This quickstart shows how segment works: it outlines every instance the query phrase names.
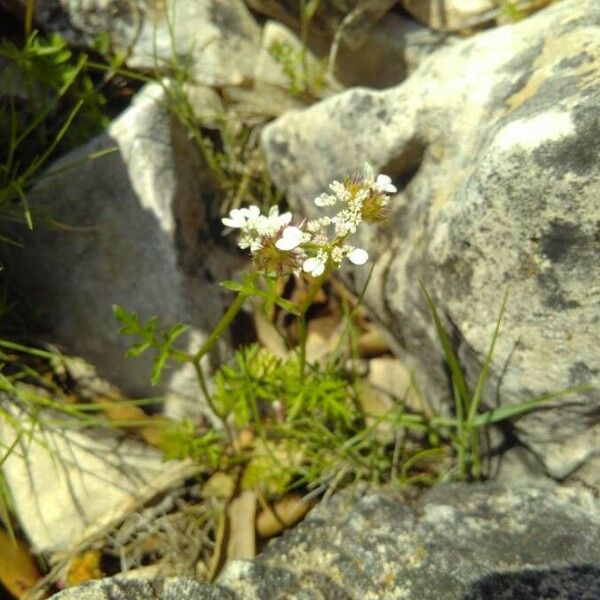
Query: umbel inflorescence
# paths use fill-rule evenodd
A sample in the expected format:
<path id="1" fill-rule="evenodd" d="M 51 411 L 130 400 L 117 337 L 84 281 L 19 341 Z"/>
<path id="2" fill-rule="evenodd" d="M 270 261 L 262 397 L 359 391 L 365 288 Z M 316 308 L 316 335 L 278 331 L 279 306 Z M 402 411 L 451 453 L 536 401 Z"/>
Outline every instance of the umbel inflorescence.
<path id="1" fill-rule="evenodd" d="M 279 215 L 279 207 L 272 207 L 267 215 L 263 215 L 257 206 L 231 210 L 229 216 L 222 219 L 223 225 L 240 230 L 238 244 L 241 249 L 249 249 L 258 269 L 265 272 L 303 272 L 318 278 L 331 268 L 338 268 L 345 257 L 355 265 L 364 265 L 369 259 L 367 251 L 349 244 L 347 239 L 355 233 L 361 222 L 380 222 L 385 218 L 387 206 L 390 200 L 389 194 L 397 192 L 389 176 L 381 174 L 377 175 L 369 164 L 365 163 L 362 173 L 330 184 L 328 193 L 320 194 L 314 201 L 317 207 L 339 207 L 337 214 L 316 219 L 295 219 L 289 211 Z"/>

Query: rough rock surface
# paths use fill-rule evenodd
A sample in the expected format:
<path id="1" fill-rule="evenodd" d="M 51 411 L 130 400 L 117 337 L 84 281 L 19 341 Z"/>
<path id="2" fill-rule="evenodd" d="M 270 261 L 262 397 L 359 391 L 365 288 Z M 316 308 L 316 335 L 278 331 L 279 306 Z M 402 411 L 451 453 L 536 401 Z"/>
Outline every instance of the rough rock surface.
<path id="1" fill-rule="evenodd" d="M 33 428 L 31 440 L 23 413 L 11 411 L 23 428 L 20 442 L 1 464 L 2 474 L 10 492 L 19 521 L 34 550 L 38 552 L 51 552 L 72 549 L 82 538 L 94 535 L 110 524 L 118 521 L 139 505 L 197 473 L 198 467 L 188 462 L 164 462 L 162 453 L 156 449 L 130 438 L 108 430 L 88 431 L 62 430 L 58 427 Z M 9 448 L 15 439 L 15 430 L 4 417 L 0 422 L 0 447 Z M 59 420 L 60 416 L 42 412 L 40 420 Z M 4 402 L 5 398 L 0 398 L 4 410 L 9 410 L 11 405 Z"/>
<path id="2" fill-rule="evenodd" d="M 493 19 L 499 13 L 498 4 L 495 0 L 400 0 L 401 5 L 412 15 L 421 22 L 436 30 L 445 31 L 458 31 Z"/>
<path id="3" fill-rule="evenodd" d="M 138 313 L 143 322 L 155 314 L 166 327 L 180 321 L 194 326 L 180 339 L 182 347 L 197 348 L 223 313 L 225 298 L 216 282 L 231 277 L 231 270 L 237 262 L 225 251 L 220 233 L 212 235 L 207 216 L 217 194 L 208 171 L 195 148 L 166 109 L 163 89 L 157 83 L 141 90 L 129 109 L 113 122 L 106 133 L 68 155 L 49 169 L 64 169 L 45 179 L 30 197 L 32 210 L 47 212 L 57 226 L 39 216 L 34 231 L 24 236 L 24 250 L 16 250 L 9 260 L 16 290 L 44 312 L 42 316 L 49 338 L 63 345 L 70 354 L 81 356 L 97 367 L 99 374 L 122 388 L 126 393 L 143 396 L 172 392 L 198 400 L 199 392 L 191 364 L 167 369 L 158 387 L 150 387 L 151 355 L 126 360 L 123 355 L 136 339 L 119 333 L 119 324 L 112 313 L 114 303 Z M 95 160 L 84 160 L 92 154 L 112 148 L 116 150 Z"/>
<path id="4" fill-rule="evenodd" d="M 295 205 L 311 215 L 318 213 L 311 200 L 333 180 L 357 169 L 366 160 L 393 177 L 398 188 L 388 229 L 366 231 L 360 242 L 376 259 L 375 274 L 366 300 L 394 335 L 397 349 L 416 371 L 417 379 L 434 406 L 443 405 L 447 381 L 429 312 L 416 281 L 421 277 L 435 297 L 473 382 L 486 353 L 505 289 L 511 292 L 494 359 L 487 399 L 489 405 L 514 403 L 568 386 L 590 384 L 597 388 L 558 400 L 556 406 L 527 416 L 516 422 L 517 436 L 541 456 L 550 475 L 563 478 L 599 451 L 600 369 L 599 337 L 600 223 L 599 103 L 600 99 L 600 4 L 594 0 L 563 0 L 519 23 L 487 31 L 430 56 L 403 84 L 386 91 L 350 90 L 307 109 L 282 116 L 264 131 L 263 142 L 271 174 Z M 350 276 L 359 290 L 369 270 L 357 267 Z"/>
<path id="5" fill-rule="evenodd" d="M 357 44 L 361 44 L 371 28 L 395 4 L 396 0 L 337 0 L 333 2 L 319 2 L 315 13 L 310 22 L 311 33 L 315 31 L 331 35 L 335 33 L 340 27 L 344 27 L 344 35 L 347 39 L 351 38 Z M 291 27 L 298 28 L 300 24 L 300 3 L 295 0 L 246 0 L 247 4 L 255 11 L 265 14 L 286 24 Z"/>
<path id="6" fill-rule="evenodd" d="M 454 36 L 434 31 L 423 25 L 392 10 L 370 28 L 367 35 L 362 41 L 349 44 L 341 41 L 335 64 L 334 72 L 339 81 L 347 87 L 362 86 L 380 89 L 399 84 L 411 73 L 432 53 L 455 42 Z"/>
<path id="7" fill-rule="evenodd" d="M 232 592 L 223 588 L 208 585 L 189 578 L 179 577 L 173 577 L 159 581 L 127 580 L 118 578 L 95 581 L 85 586 L 67 589 L 51 597 L 57 600 L 236 600 L 237 596 Z"/>
<path id="8" fill-rule="evenodd" d="M 270 600 L 290 598 L 440 600 L 497 600 L 518 598 L 522 600 L 594 599 L 600 595 L 600 524 L 598 501 L 585 491 L 551 486 L 507 489 L 493 484 L 469 485 L 452 484 L 432 489 L 415 502 L 404 501 L 390 493 L 368 491 L 360 500 L 348 494 L 341 494 L 312 511 L 306 520 L 290 532 L 275 541 L 254 561 L 236 561 L 220 576 L 217 588 L 224 598 L 238 598 L 244 600 Z M 54 597 L 58 600 L 78 599 L 101 600 L 111 596 L 102 590 L 117 589 L 117 584 L 109 581 L 62 592 Z M 167 600 L 173 597 L 164 593 L 145 597 Z"/>
<path id="9" fill-rule="evenodd" d="M 72 43 L 93 47 L 96 39 L 100 34 L 108 34 L 111 50 L 125 53 L 127 66 L 154 71 L 175 57 L 189 56 L 188 73 L 199 83 L 210 85 L 239 84 L 251 78 L 260 38 L 260 29 L 242 0 L 180 0 L 168 3 L 152 0 L 65 0 L 42 0 L 35 5 L 35 22 L 42 29 L 59 32 Z M 0 0 L 0 4 L 19 15 L 24 11 L 25 0 Z"/>

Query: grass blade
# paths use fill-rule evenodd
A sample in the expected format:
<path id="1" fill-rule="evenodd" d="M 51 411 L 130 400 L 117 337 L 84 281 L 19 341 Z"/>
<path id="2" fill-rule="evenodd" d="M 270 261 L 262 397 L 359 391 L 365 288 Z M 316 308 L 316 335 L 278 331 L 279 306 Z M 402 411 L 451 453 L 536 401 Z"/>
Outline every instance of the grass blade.
<path id="1" fill-rule="evenodd" d="M 481 400 L 484 387 L 489 375 L 489 370 L 492 358 L 499 332 L 502 319 L 504 315 L 508 299 L 508 288 L 504 295 L 499 315 L 495 325 L 494 332 L 484 362 L 480 371 L 473 395 L 469 403 L 469 408 L 467 418 L 470 427 L 476 414 Z"/>
<path id="2" fill-rule="evenodd" d="M 472 425 L 477 428 L 515 417 L 532 410 L 548 402 L 569 394 L 577 393 L 594 389 L 589 386 L 576 386 L 541 395 L 527 401 L 517 404 L 502 406 L 478 415 L 474 417 Z"/>

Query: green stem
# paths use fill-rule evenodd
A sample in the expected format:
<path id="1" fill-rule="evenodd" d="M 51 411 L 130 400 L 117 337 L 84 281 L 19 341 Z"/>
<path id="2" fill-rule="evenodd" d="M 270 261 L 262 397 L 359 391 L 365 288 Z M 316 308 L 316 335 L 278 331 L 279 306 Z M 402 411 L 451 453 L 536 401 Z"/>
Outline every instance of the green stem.
<path id="1" fill-rule="evenodd" d="M 239 292 L 237 297 L 220 320 L 200 349 L 194 354 L 192 359 L 194 363 L 199 362 L 201 358 L 209 352 L 223 333 L 229 326 L 242 307 L 244 303 L 252 294 L 244 291 L 243 292 Z"/>
<path id="2" fill-rule="evenodd" d="M 214 403 L 209 391 L 203 371 L 199 361 L 193 363 L 198 381 L 204 397 L 211 411 L 218 419 L 227 435 L 229 441 L 233 442 L 233 434 L 226 420 L 226 415 L 224 415 L 219 411 Z"/>
<path id="3" fill-rule="evenodd" d="M 188 359 L 194 366 L 199 384 L 206 401 L 214 415 L 220 420 L 231 441 L 233 439 L 231 431 L 226 421 L 226 415 L 221 414 L 217 409 L 210 395 L 203 371 L 201 365 L 201 360 L 213 347 L 227 328 L 228 328 L 237 314 L 238 314 L 247 298 L 251 296 L 251 292 L 244 291 L 240 291 L 235 300 L 221 318 L 207 339 L 195 354 L 189 356 Z M 253 285 L 259 274 L 254 274 L 251 279 Z"/>

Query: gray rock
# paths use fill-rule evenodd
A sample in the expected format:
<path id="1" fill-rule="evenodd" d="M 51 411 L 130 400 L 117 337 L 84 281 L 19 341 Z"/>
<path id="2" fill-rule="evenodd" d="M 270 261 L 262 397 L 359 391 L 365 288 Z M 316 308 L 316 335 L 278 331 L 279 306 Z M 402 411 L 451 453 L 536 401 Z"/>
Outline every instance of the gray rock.
<path id="1" fill-rule="evenodd" d="M 445 31 L 456 31 L 491 21 L 500 11 L 498 4 L 495 0 L 470 0 L 466 2 L 462 0 L 400 0 L 402 6 L 419 21 L 436 30 Z"/>
<path id="2" fill-rule="evenodd" d="M 371 28 L 360 44 L 355 42 L 351 45 L 342 41 L 335 64 L 334 72 L 339 81 L 347 87 L 362 86 L 381 89 L 399 84 L 409 75 L 431 54 L 454 43 L 454 37 L 434 31 L 393 11 L 388 13 L 375 24 Z"/>
<path id="3" fill-rule="evenodd" d="M 360 45 L 373 25 L 387 13 L 397 0 L 337 0 L 333 2 L 320 2 L 314 15 L 310 22 L 310 31 L 328 35 L 333 35 L 343 25 L 344 33 L 345 38 Z M 300 3 L 295 0 L 246 0 L 247 4 L 254 10 L 280 21 L 291 27 L 300 28 Z"/>
<path id="4" fill-rule="evenodd" d="M 108 34 L 111 50 L 126 53 L 126 66 L 153 71 L 168 66 L 172 58 L 178 57 L 180 66 L 184 66 L 183 55 L 190 59 L 187 65 L 189 75 L 198 83 L 209 85 L 239 84 L 251 78 L 256 54 L 259 48 L 260 28 L 241 0 L 179 0 L 168 4 L 151 0 L 61 0 L 59 4 L 53 0 L 42 0 L 36 3 L 34 16 L 36 24 L 43 29 L 60 33 L 71 43 L 92 47 L 99 34 Z M 13 12 L 23 14 L 26 0 L 0 0 L 0 4 Z"/>
<path id="5" fill-rule="evenodd" d="M 515 25 L 490 30 L 432 55 L 401 85 L 386 91 L 351 90 L 304 110 L 284 115 L 264 130 L 263 143 L 272 176 L 296 208 L 312 215 L 319 214 L 311 200 L 333 180 L 357 169 L 366 160 L 393 177 L 399 191 L 394 200 L 390 224 L 382 229 L 366 229 L 359 242 L 377 259 L 367 303 L 395 336 L 397 352 L 409 363 L 434 407 L 449 406 L 441 353 L 417 279 L 422 278 L 433 293 L 473 384 L 488 347 L 505 289 L 510 288 L 510 296 L 494 358 L 486 397 L 487 405 L 511 404 L 572 385 L 589 384 L 597 389 L 557 400 L 553 406 L 522 418 L 516 423 L 516 436 L 538 453 L 550 474 L 561 479 L 600 451 L 600 430 L 593 416 L 600 410 L 599 264 L 600 173 L 598 160 L 600 77 L 600 5 L 594 0 L 564 0 Z M 360 290 L 369 270 L 356 267 L 348 276 Z"/>
<path id="6" fill-rule="evenodd" d="M 147 582 L 139 580 L 126 580 L 117 578 L 94 581 L 84 586 L 64 590 L 51 597 L 55 600 L 230 600 L 234 600 L 238 597 L 234 593 L 222 588 L 202 583 L 189 578 L 179 577 L 174 577 L 163 580 Z"/>
<path id="7" fill-rule="evenodd" d="M 600 543 L 598 503 L 587 491 L 558 487 L 522 487 L 510 489 L 491 484 L 471 485 L 441 485 L 427 492 L 416 502 L 404 502 L 388 493 L 369 492 L 358 501 L 346 493 L 312 511 L 306 520 L 292 531 L 272 543 L 253 563 L 240 561 L 233 563 L 219 579 L 219 584 L 234 590 L 244 599 L 309 598 L 401 598 L 409 600 L 449 600 L 517 598 L 524 600 L 571 598 L 596 598 L 600 592 Z"/>
<path id="8" fill-rule="evenodd" d="M 228 566 L 213 588 L 197 587 L 197 597 L 183 594 L 179 598 L 211 598 L 209 591 L 240 600 L 326 599 L 483 600 L 557 600 L 562 598 L 595 599 L 600 595 L 600 516 L 598 500 L 585 490 L 548 485 L 506 488 L 490 483 L 473 485 L 457 484 L 443 485 L 428 491 L 415 501 L 405 500 L 391 492 L 362 490 L 362 498 L 346 491 L 313 510 L 304 522 L 274 541 L 253 561 L 235 561 Z M 139 595 L 102 595 L 104 590 L 119 590 L 120 583 L 107 580 L 56 594 L 56 600 L 120 598 L 135 599 Z M 168 599 L 167 585 L 136 582 L 132 586 L 146 585 L 147 598 Z M 192 587 L 190 580 L 174 578 L 169 581 Z"/>
<path id="9" fill-rule="evenodd" d="M 78 431 L 60 427 L 61 417 L 44 410 L 35 416 L 40 426 L 35 425 L 25 411 L 15 409 L 15 404 L 2 395 L 0 401 L 3 415 L 10 414 L 22 428 L 15 450 L 5 457 L 1 466 L 1 473 L 10 493 L 15 512 L 28 539 L 36 552 L 52 552 L 69 550 L 88 539 L 97 536 L 154 497 L 198 473 L 198 467 L 189 461 L 176 461 L 165 463 L 161 451 L 111 430 L 96 430 Z M 15 441 L 17 431 L 10 420 L 4 417 L 0 421 L 0 447 L 9 448 Z M 52 420 L 53 425 L 42 425 Z"/>
<path id="10" fill-rule="evenodd" d="M 180 340 L 180 348 L 197 349 L 224 311 L 226 297 L 216 282 L 230 277 L 239 260 L 225 251 L 220 232 L 212 234 L 208 217 L 218 195 L 207 167 L 165 106 L 165 93 L 157 83 L 141 90 L 129 109 L 112 123 L 107 133 L 69 154 L 49 168 L 57 173 L 44 179 L 30 197 L 32 209 L 38 216 L 34 230 L 24 235 L 24 247 L 9 257 L 9 271 L 14 277 L 13 285 L 29 303 L 41 310 L 48 338 L 61 344 L 71 354 L 84 357 L 98 369 L 99 374 L 134 396 L 174 393 L 192 400 L 186 410 L 199 412 L 201 402 L 193 368 L 190 364 L 166 369 L 159 386 L 150 387 L 151 355 L 135 359 L 123 357 L 135 339 L 121 334 L 111 306 L 116 304 L 137 312 L 143 321 L 156 314 L 165 326 L 181 321 L 193 326 Z M 227 352 L 226 339 L 204 363 L 207 373 L 220 352 Z M 112 148 L 116 151 L 89 161 L 92 154 Z M 41 210 L 53 220 L 44 219 Z"/>

